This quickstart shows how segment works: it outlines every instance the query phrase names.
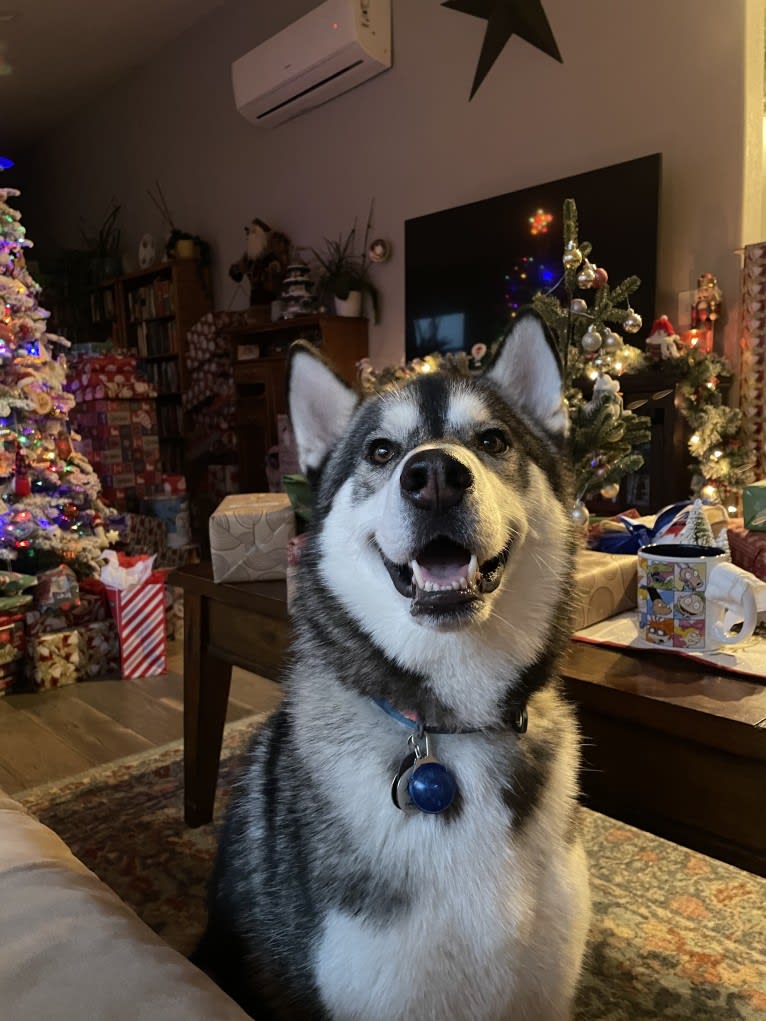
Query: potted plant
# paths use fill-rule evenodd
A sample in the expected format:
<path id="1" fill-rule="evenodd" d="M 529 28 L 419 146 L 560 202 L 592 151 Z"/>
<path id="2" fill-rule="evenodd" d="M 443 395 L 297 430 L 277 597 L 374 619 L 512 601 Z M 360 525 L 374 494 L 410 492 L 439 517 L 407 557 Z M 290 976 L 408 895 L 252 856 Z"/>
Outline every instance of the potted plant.
<path id="1" fill-rule="evenodd" d="M 198 258 L 203 265 L 209 261 L 210 251 L 209 243 L 203 240 L 199 236 L 180 229 L 176 226 L 159 182 L 155 181 L 157 195 L 147 188 L 147 193 L 161 214 L 167 225 L 169 233 L 165 246 L 166 259 L 187 258 Z"/>
<path id="2" fill-rule="evenodd" d="M 82 235 L 91 257 L 91 273 L 94 283 L 99 283 L 104 280 L 119 276 L 122 271 L 121 259 L 119 250 L 121 237 L 121 232 L 117 224 L 117 220 L 121 207 L 113 200 L 112 205 L 96 235 L 88 235 L 83 230 Z"/>
<path id="3" fill-rule="evenodd" d="M 371 205 L 361 253 L 356 253 L 355 248 L 357 227 L 356 223 L 345 237 L 341 236 L 336 240 L 324 239 L 325 246 L 322 252 L 311 249 L 320 267 L 318 284 L 320 296 L 326 299 L 333 297 L 336 314 L 349 316 L 360 315 L 365 295 L 370 299 L 375 324 L 379 319 L 379 294 L 369 275 L 368 238 L 371 225 L 372 211 Z"/>

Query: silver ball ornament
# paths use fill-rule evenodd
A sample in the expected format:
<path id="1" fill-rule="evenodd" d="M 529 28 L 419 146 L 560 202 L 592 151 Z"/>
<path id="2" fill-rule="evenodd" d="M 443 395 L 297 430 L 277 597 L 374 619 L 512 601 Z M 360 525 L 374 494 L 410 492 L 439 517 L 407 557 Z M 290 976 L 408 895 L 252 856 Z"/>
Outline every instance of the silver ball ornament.
<path id="1" fill-rule="evenodd" d="M 633 334 L 638 332 L 642 326 L 642 317 L 631 308 L 629 308 L 628 313 L 625 318 L 622 325 L 626 332 Z"/>
<path id="2" fill-rule="evenodd" d="M 572 240 L 566 243 L 564 252 L 562 258 L 562 262 L 565 268 L 570 269 L 575 269 L 582 263 L 582 253 Z"/>
<path id="3" fill-rule="evenodd" d="M 574 298 L 571 302 L 570 309 L 573 314 L 583 314 L 587 312 L 588 308 L 587 302 L 581 298 Z"/>
<path id="4" fill-rule="evenodd" d="M 618 496 L 620 489 L 619 483 L 612 483 L 604 486 L 600 489 L 600 494 L 604 499 L 613 500 Z"/>
<path id="5" fill-rule="evenodd" d="M 583 350 L 589 353 L 597 351 L 601 347 L 602 341 L 602 336 L 591 324 L 581 339 L 581 345 Z"/>
<path id="6" fill-rule="evenodd" d="M 603 346 L 604 350 L 610 353 L 613 353 L 620 349 L 623 345 L 623 340 L 617 333 L 611 330 L 608 330 L 603 339 Z"/>
<path id="7" fill-rule="evenodd" d="M 572 522 L 579 528 L 583 528 L 587 526 L 590 515 L 588 510 L 582 501 L 576 501 L 572 509 L 571 514 Z"/>
<path id="8" fill-rule="evenodd" d="M 595 280 L 595 271 L 592 265 L 587 261 L 577 275 L 577 283 L 580 288 L 585 289 L 591 288 Z"/>

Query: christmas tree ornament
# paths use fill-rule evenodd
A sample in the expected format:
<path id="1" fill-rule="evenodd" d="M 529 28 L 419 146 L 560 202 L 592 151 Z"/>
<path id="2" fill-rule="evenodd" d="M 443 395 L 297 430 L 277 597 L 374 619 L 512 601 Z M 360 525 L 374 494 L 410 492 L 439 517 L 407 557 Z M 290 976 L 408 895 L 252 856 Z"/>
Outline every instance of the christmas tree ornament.
<path id="1" fill-rule="evenodd" d="M 571 517 L 572 521 L 577 528 L 585 528 L 588 523 L 590 515 L 588 510 L 582 500 L 577 500 L 574 505 L 571 512 Z"/>
<path id="2" fill-rule="evenodd" d="M 15 460 L 15 467 L 14 490 L 15 495 L 22 498 L 30 495 L 31 491 L 31 481 L 29 477 L 27 462 L 20 448 L 16 453 Z"/>
<path id="3" fill-rule="evenodd" d="M 581 298 L 574 298 L 570 304 L 570 309 L 573 314 L 578 315 L 584 314 L 588 312 L 588 306 L 586 301 Z"/>
<path id="4" fill-rule="evenodd" d="M 591 324 L 587 329 L 581 340 L 581 345 L 583 350 L 590 353 L 598 351 L 602 344 L 602 337 L 600 332 Z"/>
<path id="5" fill-rule="evenodd" d="M 594 279 L 592 285 L 594 289 L 601 289 L 608 281 L 608 272 L 602 267 L 594 267 Z"/>
<path id="6" fill-rule="evenodd" d="M 615 500 L 619 494 L 620 490 L 620 485 L 617 483 L 611 483 L 601 487 L 600 494 L 604 499 L 611 500 Z"/>
<path id="7" fill-rule="evenodd" d="M 580 266 L 583 258 L 582 253 L 574 241 L 568 241 L 565 246 L 564 253 L 562 257 L 562 262 L 565 268 L 572 270 Z"/>
<path id="8" fill-rule="evenodd" d="M 584 289 L 588 289 L 592 287 L 595 279 L 595 271 L 592 265 L 586 260 L 582 268 L 577 275 L 577 283 L 580 288 Z"/>
<path id="9" fill-rule="evenodd" d="M 623 345 L 623 340 L 617 333 L 610 329 L 607 329 L 603 338 L 603 350 L 609 353 L 616 353 Z"/>
<path id="10" fill-rule="evenodd" d="M 629 306 L 627 313 L 623 321 L 623 327 L 627 333 L 636 334 L 641 328 L 643 323 L 641 316 L 637 313 Z"/>

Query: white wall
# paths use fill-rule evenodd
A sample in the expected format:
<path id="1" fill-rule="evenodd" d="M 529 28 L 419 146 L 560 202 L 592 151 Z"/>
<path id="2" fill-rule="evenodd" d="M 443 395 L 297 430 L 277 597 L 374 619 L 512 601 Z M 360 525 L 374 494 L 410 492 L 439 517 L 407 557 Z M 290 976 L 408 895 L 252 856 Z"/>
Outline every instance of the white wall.
<path id="1" fill-rule="evenodd" d="M 161 235 L 161 224 L 145 190 L 159 178 L 178 225 L 213 242 L 217 306 L 229 306 L 235 290 L 225 270 L 243 251 L 243 226 L 256 214 L 288 233 L 296 243 L 314 245 L 349 228 L 375 197 L 375 232 L 393 239 L 395 258 L 376 270 L 384 301 L 383 320 L 371 333 L 374 361 L 380 365 L 400 360 L 403 349 L 403 225 L 406 218 L 658 151 L 664 154 L 657 312 L 677 313 L 676 293 L 693 287 L 700 271 L 715 272 L 723 288 L 728 314 L 726 353 L 735 353 L 739 263 L 734 251 L 745 241 L 745 219 L 760 226 L 760 187 L 746 189 L 746 175 L 760 183 L 760 123 L 745 114 L 745 85 L 763 73 L 752 64 L 762 36 L 763 0 L 578 0 L 543 0 L 564 61 L 562 66 L 516 37 L 509 44 L 472 102 L 467 99 L 486 22 L 443 8 L 437 0 L 394 0 L 394 68 L 319 109 L 268 133 L 257 130 L 235 112 L 230 87 L 231 61 L 312 7 L 317 0 L 231 0 L 150 63 L 56 131 L 36 150 L 30 194 L 37 207 L 33 220 L 58 245 L 78 245 L 81 217 L 97 226 L 114 194 L 122 204 L 126 248 L 132 255 L 144 230 Z M 614 223 L 629 247 L 631 223 Z"/>

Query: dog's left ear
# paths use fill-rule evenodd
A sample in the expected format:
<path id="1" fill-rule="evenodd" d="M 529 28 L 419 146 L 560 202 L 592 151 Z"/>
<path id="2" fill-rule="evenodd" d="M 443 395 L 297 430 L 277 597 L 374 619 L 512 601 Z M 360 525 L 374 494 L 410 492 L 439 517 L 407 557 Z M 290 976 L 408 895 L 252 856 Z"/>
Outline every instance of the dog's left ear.
<path id="1" fill-rule="evenodd" d="M 562 392 L 562 378 L 560 362 L 548 337 L 542 320 L 534 311 L 526 311 L 519 315 L 503 341 L 485 375 L 500 388 L 507 402 L 542 424 L 547 431 L 565 436 L 569 427 L 568 413 Z"/>
<path id="2" fill-rule="evenodd" d="M 312 345 L 299 340 L 290 350 L 288 374 L 288 399 L 290 418 L 295 436 L 301 470 L 306 473 L 319 468 L 332 447 L 342 435 L 358 401 L 357 395 L 333 370 Z"/>

